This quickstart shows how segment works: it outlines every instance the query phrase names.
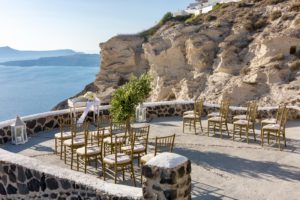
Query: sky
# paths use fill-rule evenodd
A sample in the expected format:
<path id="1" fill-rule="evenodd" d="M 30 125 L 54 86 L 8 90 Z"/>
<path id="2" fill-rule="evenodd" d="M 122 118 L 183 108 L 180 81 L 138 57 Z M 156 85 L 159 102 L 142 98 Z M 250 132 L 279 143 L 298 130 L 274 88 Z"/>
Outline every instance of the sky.
<path id="1" fill-rule="evenodd" d="M 99 52 L 99 43 L 107 41 L 111 37 L 118 34 L 127 34 L 140 32 L 154 25 L 158 22 L 165 13 L 169 11 L 177 11 L 186 8 L 189 3 L 194 2 L 194 0 L 0 0 L 0 46 L 9 46 L 21 50 L 38 50 L 71 49 L 84 52 L 96 53 Z"/>

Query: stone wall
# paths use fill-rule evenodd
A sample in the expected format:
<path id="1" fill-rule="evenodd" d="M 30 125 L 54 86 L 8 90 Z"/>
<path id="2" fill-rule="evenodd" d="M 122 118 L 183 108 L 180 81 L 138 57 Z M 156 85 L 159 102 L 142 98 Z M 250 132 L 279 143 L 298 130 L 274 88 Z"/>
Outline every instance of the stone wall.
<path id="1" fill-rule="evenodd" d="M 116 200 L 120 199 L 125 200 L 142 199 L 142 189 L 133 187 L 113 184 L 105 182 L 96 177 L 67 169 L 60 168 L 55 166 L 48 166 L 35 159 L 11 153 L 0 149 L 0 199 L 70 199 L 74 200 L 79 199 L 112 199 Z"/>
<path id="2" fill-rule="evenodd" d="M 61 116 L 65 117 L 69 117 L 69 109 L 64 110 L 55 111 L 27 116 L 22 118 L 25 122 L 27 126 L 27 132 L 29 136 L 38 132 L 58 128 L 58 124 L 57 119 Z M 183 112 L 188 110 L 192 110 L 194 105 L 193 101 L 167 101 L 161 102 L 146 103 L 143 105 L 147 107 L 147 118 L 167 117 L 178 116 L 182 116 Z M 11 140 L 11 133 L 10 126 L 15 120 L 8 120 L 0 123 L 0 144 L 3 144 Z M 267 108 L 259 108 L 258 113 L 258 119 L 273 117 L 276 115 L 277 107 L 269 107 Z M 229 119 L 231 119 L 233 115 L 242 114 L 246 113 L 246 107 L 238 107 L 230 106 Z M 295 106 L 290 108 L 289 119 L 300 119 L 300 108 Z M 219 109 L 219 105 L 213 104 L 204 104 L 204 116 L 208 113 L 218 111 Z M 100 111 L 101 114 L 109 114 L 108 110 L 110 106 L 101 106 Z M 77 110 L 79 117 L 84 108 L 81 108 Z M 91 121 L 93 113 L 90 112 L 88 117 Z"/>
<path id="3" fill-rule="evenodd" d="M 179 200 L 187 200 L 191 199 L 191 162 L 185 157 L 177 154 L 171 153 L 162 153 L 153 158 L 144 165 L 142 169 L 143 176 L 145 177 L 145 181 L 143 183 L 143 194 L 145 199 L 154 200 L 158 199 L 162 200 L 166 199 Z"/>

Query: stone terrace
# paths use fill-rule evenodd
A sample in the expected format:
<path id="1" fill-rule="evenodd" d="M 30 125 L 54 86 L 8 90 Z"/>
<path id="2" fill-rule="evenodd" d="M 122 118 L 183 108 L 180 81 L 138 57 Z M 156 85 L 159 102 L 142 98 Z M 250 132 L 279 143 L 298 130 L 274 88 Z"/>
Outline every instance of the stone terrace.
<path id="1" fill-rule="evenodd" d="M 197 199 L 299 199 L 300 193 L 300 121 L 289 121 L 287 125 L 287 147 L 280 151 L 272 139 L 269 146 L 266 142 L 264 147 L 260 147 L 260 140 L 256 141 L 250 140 L 249 144 L 238 137 L 233 142 L 231 137 L 222 139 L 217 135 L 208 137 L 206 131 L 207 121 L 203 119 L 204 132 L 196 135 L 192 131 L 182 134 L 182 122 L 180 117 L 170 117 L 168 118 L 156 118 L 151 121 L 150 138 L 153 138 L 158 135 L 167 135 L 172 133 L 176 133 L 175 146 L 174 152 L 188 157 L 192 162 L 192 198 Z M 1 148 L 12 152 L 21 154 L 41 160 L 45 163 L 68 168 L 70 167 L 58 158 L 60 157 L 53 154 L 54 146 L 53 136 L 58 130 L 54 131 L 41 132 L 32 136 L 26 144 L 17 146 L 9 144 L 2 145 Z M 136 176 L 139 183 L 140 170 L 136 168 Z M 131 181 L 119 182 L 130 185 Z M 259 134 L 259 126 L 255 132 Z M 90 170 L 90 173 L 95 174 L 95 172 Z M 112 183 L 112 178 L 107 181 Z"/>

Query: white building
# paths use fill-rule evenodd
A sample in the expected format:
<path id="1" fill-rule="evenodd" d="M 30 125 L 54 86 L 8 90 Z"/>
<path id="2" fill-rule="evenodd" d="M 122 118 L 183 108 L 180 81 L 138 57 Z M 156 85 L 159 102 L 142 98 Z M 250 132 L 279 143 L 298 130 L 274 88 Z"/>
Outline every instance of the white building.
<path id="1" fill-rule="evenodd" d="M 237 2 L 241 0 L 196 0 L 196 2 L 194 3 L 192 3 L 184 10 L 173 13 L 174 16 L 185 15 L 191 14 L 198 15 L 202 13 L 207 13 L 212 10 L 215 5 L 219 3 L 222 3 Z"/>

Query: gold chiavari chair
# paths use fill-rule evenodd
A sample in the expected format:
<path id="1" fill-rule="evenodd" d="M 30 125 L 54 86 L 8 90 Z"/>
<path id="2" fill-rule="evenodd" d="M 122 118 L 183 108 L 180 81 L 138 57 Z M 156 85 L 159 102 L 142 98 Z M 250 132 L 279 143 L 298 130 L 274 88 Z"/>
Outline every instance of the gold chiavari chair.
<path id="1" fill-rule="evenodd" d="M 215 117 L 219 117 L 221 113 L 222 112 L 220 112 L 223 107 L 228 104 L 229 104 L 229 101 L 225 99 L 224 99 L 221 101 L 220 108 L 219 112 L 214 112 L 208 113 L 208 116 L 206 117 L 210 118 Z"/>
<path id="2" fill-rule="evenodd" d="M 199 123 L 202 132 L 203 130 L 201 119 L 201 117 L 203 112 L 203 108 L 204 100 L 202 99 L 196 102 L 193 113 L 189 114 L 183 115 L 183 132 L 184 134 L 185 126 L 189 126 L 191 128 L 192 125 L 194 127 L 195 135 L 196 133 L 197 123 Z"/>
<path id="3" fill-rule="evenodd" d="M 89 129 L 85 129 L 84 132 L 84 146 L 79 148 L 76 150 L 77 156 L 77 171 L 79 171 L 80 164 L 81 165 L 83 165 L 84 171 L 86 174 L 87 170 L 87 165 L 92 161 L 96 162 L 95 163 L 95 166 L 96 170 L 98 166 L 98 162 L 99 160 L 102 164 L 103 163 L 102 154 L 102 150 L 103 140 L 100 135 L 103 135 L 104 129 L 101 129 L 103 130 L 97 132 L 98 136 L 97 134 L 96 140 L 92 141 L 89 134 Z"/>
<path id="4" fill-rule="evenodd" d="M 60 154 L 60 159 L 62 159 L 63 149 L 63 142 L 66 140 L 71 138 L 72 137 L 71 130 L 70 131 L 72 122 L 71 119 L 67 118 L 59 117 L 58 120 L 59 128 L 60 132 L 55 134 L 54 139 L 55 137 L 55 154 Z M 58 152 L 58 147 L 60 148 L 60 152 Z"/>
<path id="5" fill-rule="evenodd" d="M 113 136 L 114 145 L 112 146 L 107 143 L 104 143 L 103 154 L 104 152 L 103 165 L 103 177 L 105 181 L 107 173 L 110 170 L 114 175 L 114 182 L 117 183 L 117 176 L 118 172 L 122 172 L 123 180 L 125 180 L 125 173 L 126 169 L 130 171 L 131 177 L 135 186 L 137 185 L 136 184 L 133 165 L 133 155 L 134 157 L 133 151 L 135 140 L 134 142 L 134 137 L 130 138 L 126 135 L 123 135 L 119 136 Z M 126 154 L 122 152 L 122 148 L 124 145 L 128 145 L 129 144 L 117 142 L 120 141 L 120 140 L 130 142 L 131 146 L 130 154 Z M 110 153 L 111 146 L 113 150 L 111 154 Z M 109 167 L 113 167 L 111 171 Z"/>
<path id="6" fill-rule="evenodd" d="M 130 129 L 130 133 L 131 137 L 134 137 L 135 143 L 133 149 L 133 154 L 138 156 L 138 165 L 140 165 L 140 161 L 141 155 L 146 155 L 147 153 L 148 140 L 149 136 L 150 125 L 148 124 L 141 124 L 143 125 L 136 126 L 132 126 Z M 122 147 L 122 151 L 126 153 L 132 153 L 130 152 L 131 148 L 131 144 Z"/>
<path id="7" fill-rule="evenodd" d="M 247 118 L 249 115 L 249 114 L 251 107 L 255 107 L 257 105 L 255 101 L 251 101 L 253 102 L 249 102 L 247 106 L 246 114 L 242 115 L 235 115 L 233 118 L 233 122 L 239 120 L 247 120 Z"/>
<path id="8" fill-rule="evenodd" d="M 126 124 L 121 122 L 115 122 L 111 121 L 110 124 L 110 137 L 108 137 L 104 139 L 104 143 L 111 146 L 111 154 L 113 151 L 113 147 L 116 142 L 119 143 L 125 143 L 124 138 L 120 137 L 119 136 L 118 140 L 114 140 L 114 136 L 117 135 L 123 135 L 127 136 L 127 131 Z"/>
<path id="9" fill-rule="evenodd" d="M 229 102 L 228 101 L 224 101 L 220 109 L 220 116 L 216 116 L 214 117 L 208 118 L 208 137 L 209 135 L 210 129 L 213 128 L 214 133 L 214 135 L 217 128 L 220 132 L 220 133 L 222 139 L 222 133 L 224 125 L 227 132 L 227 133 L 229 137 L 228 122 L 229 104 Z"/>
<path id="10" fill-rule="evenodd" d="M 73 169 L 74 157 L 75 154 L 77 149 L 84 146 L 85 142 L 84 138 L 85 134 L 85 132 L 89 127 L 89 123 L 85 122 L 84 124 L 80 125 L 72 124 L 71 132 L 72 134 L 72 138 L 64 141 L 63 146 L 64 144 L 64 160 L 66 165 L 67 163 L 67 158 L 71 159 L 70 160 L 71 169 Z"/>
<path id="11" fill-rule="evenodd" d="M 254 136 L 254 140 L 256 141 L 255 127 L 255 123 L 256 119 L 258 106 L 256 104 L 252 104 L 250 107 L 245 120 L 244 119 L 240 119 L 233 122 L 233 141 L 236 132 L 239 132 L 241 138 L 242 131 L 243 132 L 244 130 L 246 137 L 247 143 L 249 143 L 249 139 L 248 141 L 249 135 L 249 130 L 253 129 L 252 130 L 252 132 Z M 239 131 L 237 130 L 238 128 L 239 130 Z"/>
<path id="12" fill-rule="evenodd" d="M 289 111 L 290 110 L 286 108 L 282 110 L 282 111 L 279 118 L 280 119 L 278 123 L 272 124 L 268 124 L 262 127 L 261 132 L 261 144 L 263 147 L 265 134 L 267 134 L 268 143 L 269 145 L 270 135 L 272 134 L 276 139 L 276 143 L 278 142 L 279 149 L 281 150 L 281 143 L 280 139 L 281 135 L 282 135 L 284 142 L 285 147 L 286 145 L 286 138 L 285 129 Z"/>
<path id="13" fill-rule="evenodd" d="M 106 138 L 111 136 L 110 120 L 110 116 L 108 115 L 102 115 L 97 118 L 96 126 L 96 130 L 95 131 L 91 131 L 89 132 L 91 137 L 91 142 L 93 143 L 94 139 L 96 141 L 102 140 Z"/>
<path id="14" fill-rule="evenodd" d="M 269 124 L 274 124 L 279 123 L 282 112 L 286 109 L 286 104 L 281 104 L 281 106 L 280 104 L 276 113 L 276 117 L 275 118 L 271 118 L 265 119 L 261 121 L 261 127 L 262 127 Z"/>

